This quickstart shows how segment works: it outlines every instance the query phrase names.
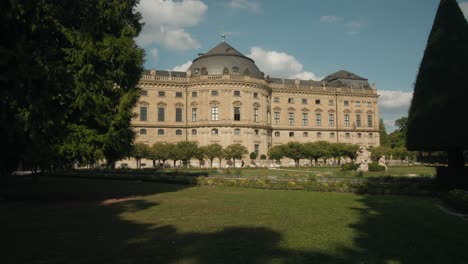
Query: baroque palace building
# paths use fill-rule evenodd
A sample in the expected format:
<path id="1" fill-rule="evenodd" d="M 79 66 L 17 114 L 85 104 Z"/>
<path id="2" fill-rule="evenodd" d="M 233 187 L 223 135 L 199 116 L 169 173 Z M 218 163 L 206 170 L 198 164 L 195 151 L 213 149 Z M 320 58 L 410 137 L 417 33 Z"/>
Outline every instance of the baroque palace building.
<path id="1" fill-rule="evenodd" d="M 225 147 L 236 142 L 246 146 L 249 152 L 257 152 L 258 156 L 267 153 L 270 147 L 294 141 L 302 143 L 321 140 L 332 142 L 359 144 L 368 147 L 380 146 L 379 132 L 378 97 L 375 85 L 369 85 L 368 80 L 350 72 L 341 70 L 326 77 L 320 81 L 276 78 L 264 74 L 253 61 L 223 41 L 205 54 L 200 54 L 193 62 L 186 72 L 146 70 L 140 80 L 141 96 L 134 110 L 136 116 L 132 122 L 132 126 L 137 134 L 136 141 L 151 145 L 158 141 L 175 143 L 184 140 L 199 142 L 199 146 L 217 143 Z M 134 167 L 134 161 L 120 161 Z M 147 167 L 152 163 L 146 161 Z"/>

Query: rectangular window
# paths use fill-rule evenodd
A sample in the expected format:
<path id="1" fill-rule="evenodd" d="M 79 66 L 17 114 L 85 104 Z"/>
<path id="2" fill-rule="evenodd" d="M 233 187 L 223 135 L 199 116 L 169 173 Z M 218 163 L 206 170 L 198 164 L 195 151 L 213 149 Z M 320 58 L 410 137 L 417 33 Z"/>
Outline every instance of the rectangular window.
<path id="1" fill-rule="evenodd" d="M 159 97 L 164 97 L 165 96 L 165 92 L 163 91 L 159 91 L 158 94 Z"/>
<path id="2" fill-rule="evenodd" d="M 361 102 L 359 101 L 355 101 L 355 105 L 356 107 L 360 107 L 361 106 Z"/>
<path id="3" fill-rule="evenodd" d="M 367 107 L 372 107 L 372 102 L 368 102 L 366 103 Z"/>
<path id="4" fill-rule="evenodd" d="M 304 126 L 308 126 L 308 113 L 302 113 L 302 125 Z"/>
<path id="5" fill-rule="evenodd" d="M 182 122 L 182 108 L 176 108 L 176 120 L 174 121 L 178 122 Z"/>
<path id="6" fill-rule="evenodd" d="M 345 114 L 344 116 L 345 126 L 348 127 L 350 126 L 350 119 L 349 114 Z"/>
<path id="7" fill-rule="evenodd" d="M 257 108 L 254 108 L 254 117 L 253 115 L 254 119 L 254 122 L 258 122 L 259 121 L 258 110 Z"/>
<path id="8" fill-rule="evenodd" d="M 216 90 L 212 90 L 211 93 L 212 96 L 218 96 L 218 91 Z"/>
<path id="9" fill-rule="evenodd" d="M 288 118 L 289 125 L 294 125 L 294 113 L 291 113 L 290 111 Z"/>
<path id="10" fill-rule="evenodd" d="M 288 98 L 288 103 L 294 103 L 294 98 Z"/>
<path id="11" fill-rule="evenodd" d="M 373 127 L 373 120 L 372 115 L 367 115 L 367 121 L 368 127 Z"/>
<path id="12" fill-rule="evenodd" d="M 234 96 L 240 96 L 240 91 L 234 91 Z"/>
<path id="13" fill-rule="evenodd" d="M 316 126 L 321 126 L 321 114 L 316 114 Z"/>
<path id="14" fill-rule="evenodd" d="M 316 106 L 317 105 L 321 104 L 321 100 L 320 99 L 316 99 L 315 102 Z"/>
<path id="15" fill-rule="evenodd" d="M 141 90 L 140 93 L 141 96 L 148 96 L 148 91 L 146 90 Z"/>
<path id="16" fill-rule="evenodd" d="M 259 144 L 254 144 L 254 151 L 257 155 L 258 157 L 259 151 Z"/>
<path id="17" fill-rule="evenodd" d="M 334 126 L 334 121 L 335 119 L 334 114 L 329 114 L 329 126 Z"/>
<path id="18" fill-rule="evenodd" d="M 343 102 L 344 106 L 349 106 L 349 102 L 350 101 L 346 100 Z"/>
<path id="19" fill-rule="evenodd" d="M 165 108 L 161 107 L 159 107 L 158 110 L 158 121 L 165 121 Z"/>
<path id="20" fill-rule="evenodd" d="M 192 92 L 192 97 L 197 97 L 198 96 L 197 92 Z"/>
<path id="21" fill-rule="evenodd" d="M 361 115 L 356 115 L 356 127 L 361 127 Z"/>
<path id="22" fill-rule="evenodd" d="M 308 100 L 304 98 L 302 100 L 302 104 L 307 104 L 308 102 Z"/>
<path id="23" fill-rule="evenodd" d="M 147 121 L 147 107 L 140 107 L 140 121 Z"/>
<path id="24" fill-rule="evenodd" d="M 216 121 L 219 120 L 219 115 L 218 108 L 217 106 L 213 106 L 212 108 L 211 106 L 211 119 L 212 121 Z"/>
<path id="25" fill-rule="evenodd" d="M 274 101 L 275 103 L 279 103 L 280 99 L 279 101 L 279 97 L 274 97 Z"/>
<path id="26" fill-rule="evenodd" d="M 176 92 L 176 96 L 177 98 L 181 98 L 182 96 L 182 92 Z"/>
<path id="27" fill-rule="evenodd" d="M 240 121 L 240 115 L 241 117 L 240 111 L 240 107 L 234 107 L 234 121 Z"/>
<path id="28" fill-rule="evenodd" d="M 328 100 L 328 104 L 329 106 L 333 106 L 334 104 L 334 100 Z"/>
<path id="29" fill-rule="evenodd" d="M 254 92 L 256 93 L 253 93 L 253 97 L 256 98 L 258 98 L 258 93 Z"/>
<path id="30" fill-rule="evenodd" d="M 196 108 L 192 108 L 192 120 L 193 122 L 197 122 L 198 120 L 198 109 Z"/>
<path id="31" fill-rule="evenodd" d="M 274 112 L 274 123 L 275 125 L 279 125 L 280 121 L 280 112 Z"/>

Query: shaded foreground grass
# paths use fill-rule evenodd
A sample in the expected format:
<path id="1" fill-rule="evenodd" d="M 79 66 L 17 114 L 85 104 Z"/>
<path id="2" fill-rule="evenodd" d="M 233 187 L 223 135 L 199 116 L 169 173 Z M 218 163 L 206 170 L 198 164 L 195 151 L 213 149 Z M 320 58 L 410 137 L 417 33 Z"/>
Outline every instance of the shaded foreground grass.
<path id="1" fill-rule="evenodd" d="M 44 178 L 35 186 L 19 181 L 3 196 L 8 198 L 0 202 L 0 243 L 2 263 L 468 263 L 468 222 L 443 212 L 434 205 L 435 200 L 427 197 L 386 196 L 360 196 L 355 194 L 302 192 L 298 191 L 276 191 L 236 188 L 192 187 L 152 183 L 74 179 Z"/>

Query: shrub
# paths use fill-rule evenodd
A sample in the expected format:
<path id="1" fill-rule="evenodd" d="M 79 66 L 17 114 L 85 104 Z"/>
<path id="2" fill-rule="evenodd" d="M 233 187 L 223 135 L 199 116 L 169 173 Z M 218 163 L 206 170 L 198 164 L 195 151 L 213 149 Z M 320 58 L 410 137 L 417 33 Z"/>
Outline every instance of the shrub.
<path id="1" fill-rule="evenodd" d="M 445 195 L 444 200 L 449 206 L 464 212 L 468 213 L 468 193 L 463 190 L 459 189 L 454 189 L 450 191 Z"/>
<path id="2" fill-rule="evenodd" d="M 385 171 L 385 167 L 378 164 L 379 163 L 374 162 L 372 163 L 370 163 L 369 166 L 369 171 Z"/>
<path id="3" fill-rule="evenodd" d="M 266 160 L 267 158 L 268 157 L 264 154 L 263 153 L 260 157 L 261 160 Z"/>
<path id="4" fill-rule="evenodd" d="M 341 167 L 341 170 L 344 171 L 357 170 L 357 169 L 359 166 L 359 164 L 349 163 L 345 163 L 347 164 L 343 164 Z"/>

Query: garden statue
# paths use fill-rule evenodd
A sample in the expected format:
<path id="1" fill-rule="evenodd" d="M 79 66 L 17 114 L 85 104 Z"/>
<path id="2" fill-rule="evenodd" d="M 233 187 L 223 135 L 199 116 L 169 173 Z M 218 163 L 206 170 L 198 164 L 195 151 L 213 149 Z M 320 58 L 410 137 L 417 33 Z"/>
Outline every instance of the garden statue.
<path id="1" fill-rule="evenodd" d="M 379 165 L 385 167 L 385 170 L 387 170 L 387 166 L 386 164 L 385 157 L 384 155 L 382 156 L 381 157 L 378 162 Z"/>
<path id="2" fill-rule="evenodd" d="M 355 164 L 360 164 L 358 168 L 357 167 L 357 171 L 361 171 L 365 172 L 369 171 L 369 169 L 368 164 L 372 162 L 371 157 L 371 152 L 370 152 L 363 146 L 359 146 L 358 150 L 356 153 L 356 159 Z"/>

